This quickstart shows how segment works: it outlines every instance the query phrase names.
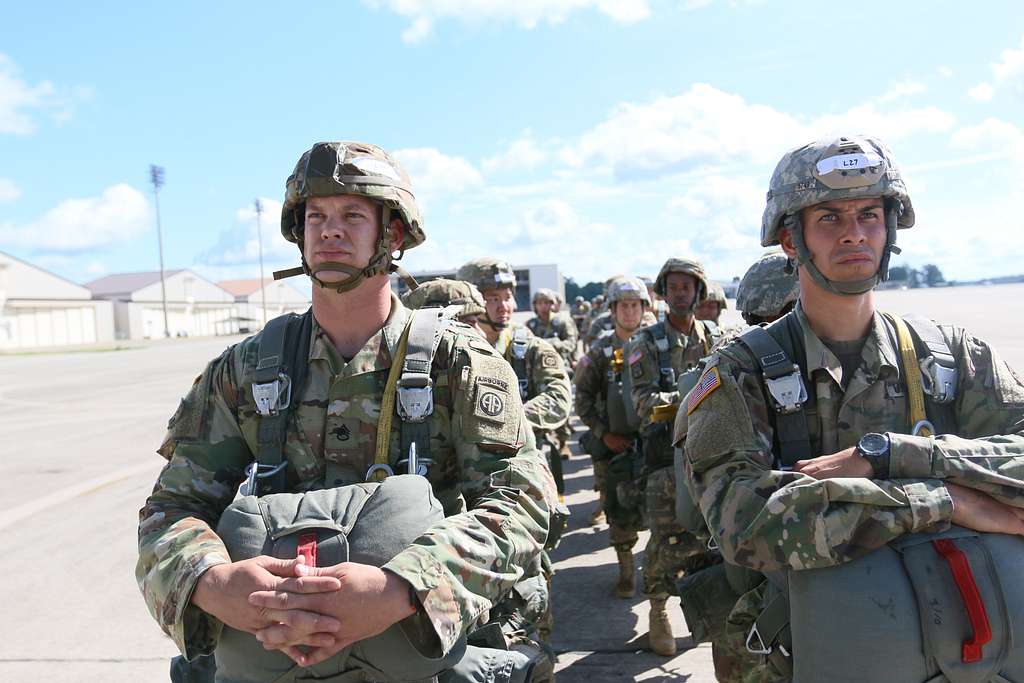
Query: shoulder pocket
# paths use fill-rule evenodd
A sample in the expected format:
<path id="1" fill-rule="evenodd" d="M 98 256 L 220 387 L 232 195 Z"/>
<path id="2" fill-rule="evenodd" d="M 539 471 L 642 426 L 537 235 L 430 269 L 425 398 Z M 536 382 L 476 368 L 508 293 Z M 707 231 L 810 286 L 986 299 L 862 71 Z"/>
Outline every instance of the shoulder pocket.
<path id="1" fill-rule="evenodd" d="M 500 358 L 469 350 L 467 354 L 468 363 L 463 370 L 459 403 L 462 416 L 463 439 L 471 443 L 502 448 L 515 449 L 521 446 L 521 423 L 523 419 L 523 409 L 515 376 L 507 362 Z"/>

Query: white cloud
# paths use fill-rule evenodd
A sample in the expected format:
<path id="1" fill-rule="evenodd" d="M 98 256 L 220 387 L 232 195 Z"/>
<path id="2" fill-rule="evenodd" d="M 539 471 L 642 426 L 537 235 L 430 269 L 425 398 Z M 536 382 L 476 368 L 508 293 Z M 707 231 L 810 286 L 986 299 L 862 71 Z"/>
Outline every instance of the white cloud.
<path id="1" fill-rule="evenodd" d="M 220 233 L 216 244 L 197 258 L 197 262 L 206 266 L 226 267 L 240 267 L 237 272 L 248 273 L 237 277 L 258 277 L 258 268 L 260 253 L 260 240 L 262 239 L 263 257 L 266 277 L 270 277 L 271 269 L 284 265 L 298 265 L 300 257 L 296 246 L 284 239 L 280 231 L 281 202 L 273 199 L 261 198 L 263 210 L 257 233 L 257 214 L 252 204 L 235 211 L 235 224 Z"/>
<path id="2" fill-rule="evenodd" d="M 973 99 L 980 102 L 986 102 L 992 100 L 995 92 L 993 86 L 988 83 L 983 82 L 968 90 L 968 95 Z"/>
<path id="3" fill-rule="evenodd" d="M 0 178 L 0 203 L 10 202 L 15 200 L 21 196 L 21 190 L 16 186 L 14 182 L 6 178 Z"/>
<path id="4" fill-rule="evenodd" d="M 489 172 L 507 170 L 515 171 L 522 170 L 533 170 L 550 158 L 550 154 L 538 144 L 531 131 L 527 129 L 521 137 L 508 144 L 500 153 L 483 161 L 482 166 L 485 171 Z"/>
<path id="5" fill-rule="evenodd" d="M 927 86 L 923 82 L 907 80 L 892 85 L 884 94 L 877 98 L 877 102 L 884 103 L 894 101 L 923 93 L 927 90 Z"/>
<path id="6" fill-rule="evenodd" d="M 991 64 L 992 78 L 990 82 L 982 82 L 969 90 L 968 94 L 974 99 L 981 101 L 988 101 L 992 99 L 997 89 L 1007 87 L 1020 93 L 1024 93 L 1024 37 L 1022 35 L 1019 48 L 1009 48 L 1002 51 L 1000 61 Z"/>
<path id="7" fill-rule="evenodd" d="M 412 181 L 412 186 L 421 210 L 431 202 L 449 195 L 455 195 L 482 184 L 484 179 L 481 174 L 471 163 L 460 157 L 446 155 L 434 148 L 410 148 L 395 151 L 394 155 L 400 162 Z"/>
<path id="8" fill-rule="evenodd" d="M 71 116 L 74 105 L 77 101 L 90 98 L 92 94 L 90 89 L 82 87 L 72 89 L 69 93 L 61 92 L 51 83 L 47 81 L 31 84 L 22 79 L 19 68 L 11 58 L 0 52 L 0 134 L 24 135 L 33 133 L 37 127 L 36 114 L 47 113 L 58 123 L 64 122 Z"/>
<path id="9" fill-rule="evenodd" d="M 631 23 L 647 18 L 650 14 L 648 0 L 407 0 L 363 0 L 364 4 L 377 8 L 383 7 L 411 21 L 410 26 L 402 33 L 402 40 L 407 43 L 417 43 L 429 36 L 437 22 L 448 18 L 471 24 L 481 24 L 489 22 L 510 22 L 526 29 L 531 29 L 542 23 L 557 24 L 564 22 L 572 13 L 581 10 L 594 9 L 619 23 Z"/>
<path id="10" fill-rule="evenodd" d="M 994 118 L 987 118 L 980 124 L 963 128 L 955 132 L 951 139 L 951 144 L 955 147 L 972 151 L 989 152 L 999 152 L 1019 160 L 1024 160 L 1024 130 L 1014 124 Z"/>
<path id="11" fill-rule="evenodd" d="M 948 78 L 953 77 L 954 73 L 953 69 L 945 65 L 940 65 L 937 70 L 938 74 L 943 78 Z"/>
<path id="12" fill-rule="evenodd" d="M 98 197 L 65 200 L 31 223 L 22 225 L 8 223 L 0 225 L 0 243 L 25 248 L 33 251 L 65 254 L 85 252 L 134 239 L 148 230 L 153 222 L 149 203 L 141 192 L 126 184 L 118 184 L 108 188 Z"/>

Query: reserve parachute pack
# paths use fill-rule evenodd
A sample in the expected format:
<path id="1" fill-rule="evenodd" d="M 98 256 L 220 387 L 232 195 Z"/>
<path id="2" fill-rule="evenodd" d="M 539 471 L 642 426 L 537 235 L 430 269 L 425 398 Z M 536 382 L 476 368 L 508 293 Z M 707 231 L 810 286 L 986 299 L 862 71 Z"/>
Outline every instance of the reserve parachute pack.
<path id="1" fill-rule="evenodd" d="M 731 595 L 736 604 L 727 618 L 731 625 L 746 628 L 746 650 L 762 657 L 769 670 L 800 683 L 824 680 L 840 682 L 883 681 L 934 683 L 1005 683 L 1024 680 L 1024 646 L 1018 635 L 1024 631 L 1024 538 L 951 527 L 945 532 L 908 534 L 858 559 L 828 568 L 762 574 L 731 565 L 719 566 L 680 581 L 684 612 L 691 629 L 722 632 L 722 610 L 708 604 L 703 615 L 692 610 L 702 595 Z M 793 311 L 769 326 L 751 328 L 738 338 L 759 362 L 774 421 L 776 468 L 789 468 L 798 460 L 813 457 L 806 424 L 814 404 L 813 382 L 793 359 L 805 359 L 802 331 Z M 910 404 L 911 432 L 929 435 L 956 432 L 955 401 L 958 380 L 956 361 L 943 334 L 934 321 L 915 317 L 901 318 L 885 314 L 886 329 L 899 351 Z M 688 610 L 688 595 L 694 598 Z"/>

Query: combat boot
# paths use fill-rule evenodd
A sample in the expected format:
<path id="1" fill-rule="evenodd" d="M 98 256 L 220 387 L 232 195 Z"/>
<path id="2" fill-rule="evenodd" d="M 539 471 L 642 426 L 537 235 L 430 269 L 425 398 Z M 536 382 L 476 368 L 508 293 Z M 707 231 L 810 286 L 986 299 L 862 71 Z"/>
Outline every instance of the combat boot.
<path id="1" fill-rule="evenodd" d="M 617 554 L 619 569 L 619 577 L 615 589 L 616 598 L 626 599 L 634 597 L 635 593 L 635 568 L 632 550 L 616 550 Z"/>
<path id="2" fill-rule="evenodd" d="M 649 629 L 648 637 L 651 651 L 662 656 L 675 656 L 677 649 L 675 639 L 666 609 L 666 597 L 650 598 Z"/>
<path id="3" fill-rule="evenodd" d="M 564 460 L 569 460 L 571 456 L 571 449 L 566 441 L 562 441 L 559 449 L 559 453 L 560 457 Z"/>
<path id="4" fill-rule="evenodd" d="M 605 497 L 603 490 L 599 495 L 599 499 L 597 507 L 590 517 L 590 523 L 592 526 L 596 526 L 606 523 L 606 516 L 604 511 Z"/>

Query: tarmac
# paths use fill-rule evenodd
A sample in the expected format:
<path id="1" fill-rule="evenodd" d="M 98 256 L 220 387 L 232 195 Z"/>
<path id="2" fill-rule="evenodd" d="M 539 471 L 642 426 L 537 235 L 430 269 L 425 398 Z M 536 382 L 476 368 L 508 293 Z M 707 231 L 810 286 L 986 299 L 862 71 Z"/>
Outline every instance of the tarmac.
<path id="1" fill-rule="evenodd" d="M 148 614 L 134 579 L 137 515 L 164 461 L 155 453 L 170 415 L 205 363 L 238 337 L 156 341 L 40 354 L 0 355 L 0 541 L 0 574 L 5 577 L 3 618 L 0 622 L 0 681 L 42 680 L 64 682 L 167 680 L 168 663 L 176 650 Z M 646 652 L 647 602 L 640 596 L 626 601 L 612 597 L 617 572 L 615 555 L 608 546 L 607 528 L 587 524 L 596 503 L 589 458 L 577 453 L 565 465 L 567 501 L 572 513 L 568 531 L 555 553 L 553 646 L 558 654 L 558 679 L 561 683 L 605 681 L 687 681 L 701 683 L 714 680 L 709 645 L 693 646 L 675 598 L 669 604 L 680 654 L 669 659 Z M 1024 339 L 1019 312 L 1024 284 L 989 287 L 879 292 L 880 307 L 900 313 L 911 310 L 968 327 L 993 344 L 1014 369 L 1024 369 Z M 638 566 L 646 534 L 636 547 Z"/>

